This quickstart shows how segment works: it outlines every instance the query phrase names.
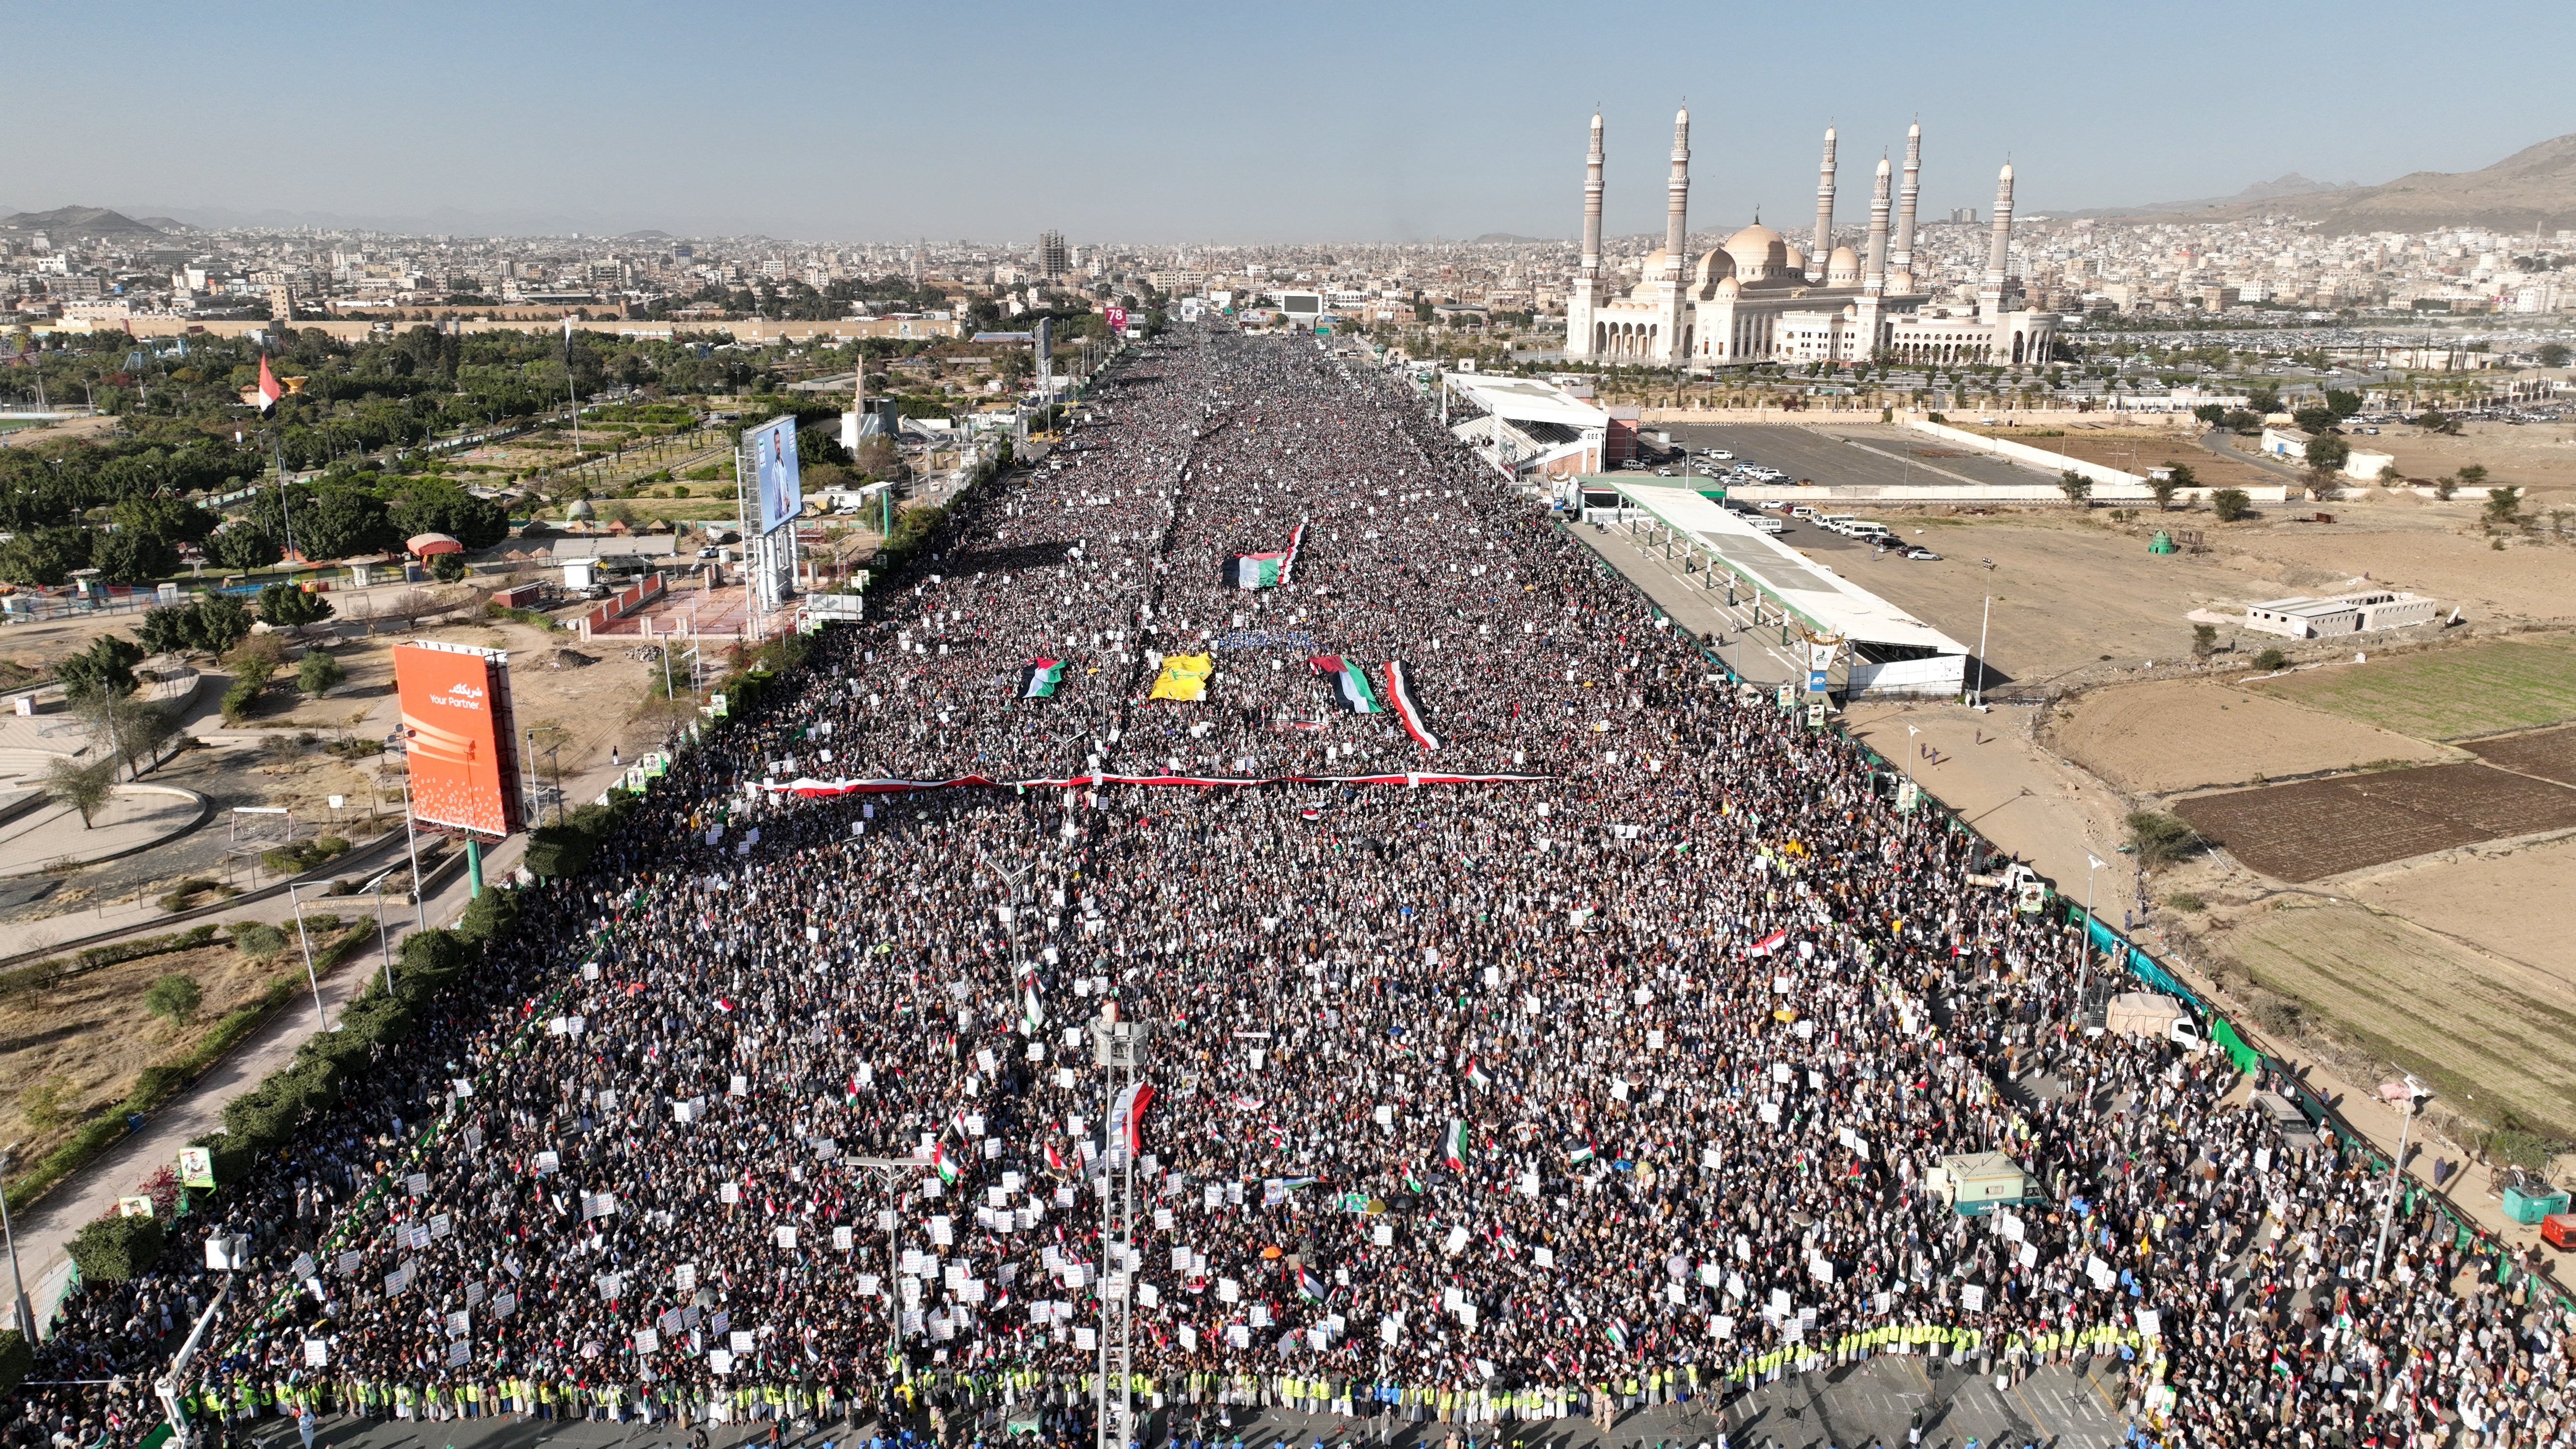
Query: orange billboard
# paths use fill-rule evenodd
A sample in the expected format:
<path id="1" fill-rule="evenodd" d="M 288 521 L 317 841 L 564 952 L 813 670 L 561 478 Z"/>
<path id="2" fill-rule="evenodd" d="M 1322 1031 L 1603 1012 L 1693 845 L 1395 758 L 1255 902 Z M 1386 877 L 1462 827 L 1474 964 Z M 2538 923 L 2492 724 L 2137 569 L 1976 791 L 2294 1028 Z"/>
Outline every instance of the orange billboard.
<path id="1" fill-rule="evenodd" d="M 505 652 L 434 642 L 405 642 L 393 649 L 401 726 L 409 764 L 412 816 L 420 823 L 457 829 L 497 839 L 521 829 L 523 809 Z"/>

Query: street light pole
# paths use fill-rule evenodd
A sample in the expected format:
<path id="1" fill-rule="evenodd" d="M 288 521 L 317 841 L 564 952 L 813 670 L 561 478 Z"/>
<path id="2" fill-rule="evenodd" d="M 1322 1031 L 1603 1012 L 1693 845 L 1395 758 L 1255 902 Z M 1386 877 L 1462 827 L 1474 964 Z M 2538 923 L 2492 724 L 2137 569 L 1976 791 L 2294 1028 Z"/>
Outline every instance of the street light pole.
<path id="1" fill-rule="evenodd" d="M 290 899 L 296 920 L 299 944 L 306 968 L 316 1010 L 318 1031 L 327 1031 L 328 1027 L 309 943 L 309 938 L 301 912 L 300 900 L 295 883 L 289 882 Z"/>
<path id="2" fill-rule="evenodd" d="M 889 1309 L 889 1344 L 887 1366 L 890 1375 L 901 1354 L 901 1302 L 895 1288 L 900 1222 L 900 1211 L 892 1205 L 884 1210 L 889 1254 L 881 1284 Z M 871 1173 L 885 1185 L 891 1205 L 909 1175 L 934 1165 L 928 1157 L 896 1158 L 861 1157 L 842 1159 L 850 1166 Z"/>
<path id="3" fill-rule="evenodd" d="M 2376 1285 L 2379 1280 L 2405 1158 L 2409 1129 L 2420 1103 L 2434 1095 L 2410 1074 L 2405 1077 L 2407 1093 L 2401 1124 L 2400 1142 L 2390 1168 L 2388 1191 L 2376 1237 L 2370 1281 Z"/>
<path id="4" fill-rule="evenodd" d="M 0 1239 L 5 1239 L 12 1277 L 13 1294 L 11 1302 L 13 1322 L 24 1340 L 31 1345 L 36 1341 L 37 1331 L 29 1300 L 25 1294 L 22 1275 L 12 1229 L 8 1218 L 4 1191 L 0 1191 Z M 14 1142 L 0 1149 L 0 1185 L 5 1185 L 7 1171 L 18 1143 Z"/>

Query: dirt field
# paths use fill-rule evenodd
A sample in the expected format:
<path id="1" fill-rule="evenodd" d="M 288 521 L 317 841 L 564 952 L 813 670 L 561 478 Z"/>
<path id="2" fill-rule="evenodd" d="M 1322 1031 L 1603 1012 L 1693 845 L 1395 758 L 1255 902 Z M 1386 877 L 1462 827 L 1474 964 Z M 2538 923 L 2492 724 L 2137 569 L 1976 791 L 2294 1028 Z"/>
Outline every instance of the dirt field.
<path id="1" fill-rule="evenodd" d="M 2423 739 L 2454 739 L 2550 725 L 2576 718 L 2576 638 L 2540 636 L 2413 653 L 2348 668 L 2320 668 L 2252 685 L 2266 694 Z"/>
<path id="2" fill-rule="evenodd" d="M 2275 779 L 2387 762 L 2415 763 L 2458 760 L 2458 752 L 2215 680 L 2181 679 L 2117 686 L 2087 693 L 2052 723 L 2051 743 L 2078 763 L 2132 794 L 2160 794 L 2201 787 Z"/>
<path id="3" fill-rule="evenodd" d="M 2565 423 L 2517 425 L 2495 422 L 2466 423 L 2458 438 L 2431 434 L 2410 426 L 2388 426 L 2377 437 L 2355 436 L 2349 440 L 2358 448 L 2391 453 L 2405 477 L 2430 479 L 2455 472 L 2466 464 L 2487 466 L 2491 475 L 2485 486 L 2522 486 L 2531 500 L 2543 506 L 2566 506 L 2576 485 L 2576 427 Z"/>
<path id="4" fill-rule="evenodd" d="M 2290 882 L 2307 882 L 2348 871 L 2484 841 L 2576 828 L 2576 791 L 2478 764 L 2425 766 L 2185 799 L 2174 807 L 2194 828 L 2254 870 Z"/>
<path id="5" fill-rule="evenodd" d="M 2466 949 L 2427 931 L 2350 904 L 2324 904 L 2265 912 L 2234 934 L 2232 948 L 2259 984 L 2302 1001 L 2306 1010 L 2370 1054 L 2414 1072 L 2468 1114 L 2493 1122 L 2509 1111 L 2561 1138 L 2576 1137 L 2576 1056 L 2566 1045 L 2576 1038 L 2576 995 L 2563 982 Z"/>
<path id="6" fill-rule="evenodd" d="M 256 1001 L 281 974 L 291 974 L 300 986 L 303 973 L 290 932 L 286 952 L 266 961 L 252 961 L 225 944 L 138 959 L 0 1001 L 0 1086 L 7 1103 L 0 1111 L 0 1138 L 24 1140 L 19 1161 L 36 1160 L 68 1136 L 88 1113 L 124 1100 L 143 1066 L 182 1055 L 206 1028 L 230 1010 Z M 173 972 L 194 978 L 203 992 L 202 1007 L 190 1028 L 179 1030 L 144 1010 L 143 995 L 153 981 Z M 43 1123 L 30 1116 L 30 1091 L 40 1095 L 57 1092 Z M 308 926 L 319 931 L 319 913 L 308 916 Z"/>
<path id="7" fill-rule="evenodd" d="M 2497 767 L 2576 787 L 2576 727 L 2562 728 L 2476 741 L 2465 747 Z"/>
<path id="8" fill-rule="evenodd" d="M 2169 430 L 2106 424 L 2093 428 L 2078 423 L 2063 426 L 2061 437 L 2038 436 L 2040 432 L 2061 431 L 2054 423 L 2049 429 L 2021 430 L 2002 428 L 1973 430 L 1986 435 L 2023 442 L 2027 445 L 2134 473 L 2165 464 L 2186 464 L 2201 487 L 2249 487 L 2278 485 L 2283 479 L 2252 463 L 2211 453 L 2188 435 Z"/>
<path id="9" fill-rule="evenodd" d="M 2565 924 L 2556 908 L 2576 874 L 2576 838 L 2563 837 L 2541 843 L 2475 848 L 2425 861 L 2401 863 L 2346 883 L 2352 897 L 2452 939 L 2508 960 L 2556 983 L 2576 997 L 2576 964 L 2567 951 Z"/>

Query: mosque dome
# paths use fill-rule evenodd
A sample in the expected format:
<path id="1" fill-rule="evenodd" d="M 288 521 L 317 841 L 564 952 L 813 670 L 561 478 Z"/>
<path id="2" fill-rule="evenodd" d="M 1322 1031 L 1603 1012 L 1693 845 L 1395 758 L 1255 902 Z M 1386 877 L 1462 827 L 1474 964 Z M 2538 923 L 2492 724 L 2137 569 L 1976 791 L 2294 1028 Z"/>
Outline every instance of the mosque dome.
<path id="1" fill-rule="evenodd" d="M 1836 247 L 1830 255 L 1826 269 L 1826 285 L 1835 287 L 1856 286 L 1861 283 L 1861 262 L 1856 252 L 1848 244 Z"/>
<path id="2" fill-rule="evenodd" d="M 1735 274 L 1739 279 L 1749 281 L 1765 279 L 1785 271 L 1787 267 L 1785 238 L 1776 231 L 1757 223 L 1741 230 L 1727 240 L 1723 248 L 1733 261 Z"/>
<path id="3" fill-rule="evenodd" d="M 1794 275 L 1803 275 L 1806 269 L 1806 258 L 1803 252 L 1793 244 L 1784 245 L 1783 255 L 1786 270 Z"/>
<path id="4" fill-rule="evenodd" d="M 1691 268 L 1690 279 L 1694 292 L 1701 297 L 1713 296 L 1713 290 L 1720 282 L 1731 278 L 1734 267 L 1733 259 L 1722 249 L 1713 249 L 1700 255 Z"/>

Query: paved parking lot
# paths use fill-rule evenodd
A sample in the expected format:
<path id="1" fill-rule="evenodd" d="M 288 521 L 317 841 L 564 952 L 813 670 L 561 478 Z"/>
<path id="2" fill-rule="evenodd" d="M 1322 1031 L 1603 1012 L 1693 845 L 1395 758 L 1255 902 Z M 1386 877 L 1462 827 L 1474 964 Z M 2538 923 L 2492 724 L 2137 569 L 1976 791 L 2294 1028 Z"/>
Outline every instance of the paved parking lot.
<path id="1" fill-rule="evenodd" d="M 2044 475 L 1979 455 L 1969 454 L 1939 440 L 1898 427 L 1867 423 L 1812 424 L 1674 424 L 1668 429 L 1676 443 L 1695 452 L 1712 447 L 1733 451 L 1738 461 L 1753 461 L 1782 470 L 1791 484 L 1802 478 L 1823 486 L 1850 485 L 1881 487 L 1956 487 L 1961 479 L 1979 483 L 2028 485 L 2048 481 Z"/>

